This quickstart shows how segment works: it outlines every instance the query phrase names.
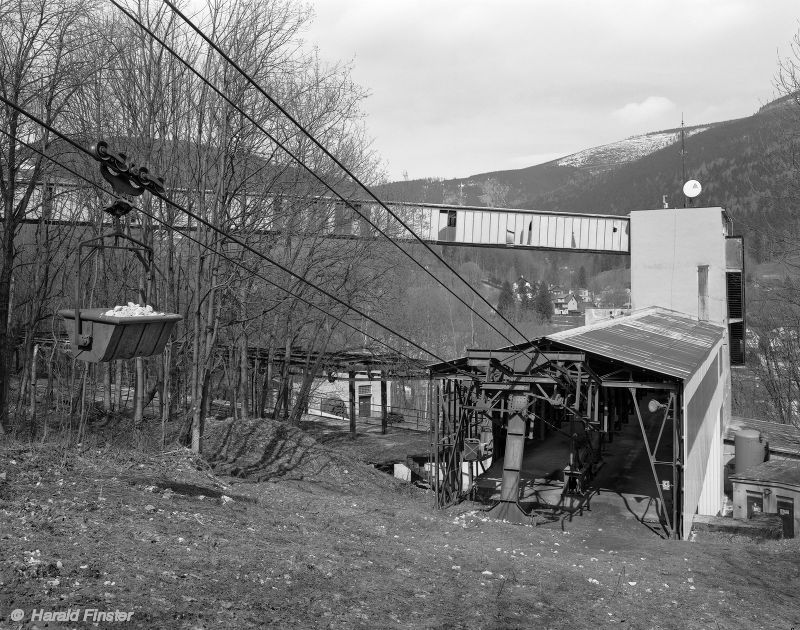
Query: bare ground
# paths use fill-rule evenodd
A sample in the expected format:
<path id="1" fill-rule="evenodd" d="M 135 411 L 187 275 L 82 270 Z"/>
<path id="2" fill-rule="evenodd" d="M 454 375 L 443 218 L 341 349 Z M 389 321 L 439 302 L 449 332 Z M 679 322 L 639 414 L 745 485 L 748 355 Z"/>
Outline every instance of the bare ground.
<path id="1" fill-rule="evenodd" d="M 693 628 L 800 628 L 800 544 L 795 540 L 756 543 L 745 539 L 709 538 L 690 543 L 662 540 L 643 528 L 624 528 L 600 501 L 586 516 L 574 518 L 565 532 L 559 520 L 539 528 L 492 521 L 470 504 L 444 511 L 433 510 L 431 494 L 386 476 L 372 468 L 382 439 L 397 451 L 420 446 L 412 437 L 371 435 L 351 441 L 333 428 L 304 430 L 261 421 L 229 431 L 226 422 L 209 429 L 206 462 L 177 447 L 165 454 L 106 446 L 64 449 L 60 444 L 5 442 L 0 449 L 0 529 L 0 628 L 95 627 L 90 623 L 30 622 L 32 608 L 59 611 L 93 608 L 134 612 L 130 622 L 99 623 L 99 627 L 132 628 Z M 25 611 L 21 623 L 9 619 L 13 608 Z"/>

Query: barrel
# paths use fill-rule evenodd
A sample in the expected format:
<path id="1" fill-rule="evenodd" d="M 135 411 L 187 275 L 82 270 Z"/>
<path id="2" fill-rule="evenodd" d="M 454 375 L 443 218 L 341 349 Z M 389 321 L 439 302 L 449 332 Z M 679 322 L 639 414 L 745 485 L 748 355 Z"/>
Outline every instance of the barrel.
<path id="1" fill-rule="evenodd" d="M 759 431 L 752 429 L 740 429 L 735 435 L 735 473 L 739 474 L 765 461 L 766 449 L 766 444 L 762 439 Z"/>

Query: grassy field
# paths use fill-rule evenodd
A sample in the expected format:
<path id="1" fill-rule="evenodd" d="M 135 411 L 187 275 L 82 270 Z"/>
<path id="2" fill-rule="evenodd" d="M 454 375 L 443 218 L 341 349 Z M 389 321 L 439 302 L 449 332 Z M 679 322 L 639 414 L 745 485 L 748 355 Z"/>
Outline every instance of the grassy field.
<path id="1" fill-rule="evenodd" d="M 622 527 L 599 505 L 582 517 L 535 527 L 492 521 L 474 505 L 466 504 L 444 511 L 434 510 L 430 492 L 396 481 L 371 467 L 383 439 L 395 445 L 410 438 L 390 433 L 386 438 L 372 434 L 352 441 L 333 430 L 299 429 L 263 420 L 231 427 L 229 422 L 210 427 L 205 461 L 176 446 L 165 454 L 107 446 L 6 443 L 0 445 L 0 627 L 229 628 L 638 628 L 787 629 L 800 626 L 800 545 L 794 540 L 762 542 L 725 538 L 678 542 L 659 539 L 643 527 Z M 133 612 L 130 622 L 31 622 L 32 609 L 58 612 L 95 610 Z M 21 622 L 10 619 L 15 608 L 25 612 Z"/>

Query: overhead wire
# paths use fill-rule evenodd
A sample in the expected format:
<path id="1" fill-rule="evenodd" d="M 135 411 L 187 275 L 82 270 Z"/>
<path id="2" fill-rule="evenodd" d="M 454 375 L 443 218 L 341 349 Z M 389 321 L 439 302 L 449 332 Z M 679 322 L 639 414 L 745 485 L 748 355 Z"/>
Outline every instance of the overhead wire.
<path id="1" fill-rule="evenodd" d="M 261 86 L 181 11 L 169 0 L 161 0 L 210 46 L 252 86 L 259 92 L 354 182 L 403 227 L 417 241 L 458 278 L 521 337 L 526 344 L 530 341 L 527 337 L 446 261 L 408 225 L 364 183 L 343 164 Z M 395 241 L 381 232 L 387 238 L 467 307 L 471 311 L 476 314 L 507 341 L 513 345 L 511 339 L 469 305 L 407 252 Z M 336 194 L 355 211 L 374 226 L 370 219 L 362 214 L 325 182 L 304 162 L 295 157 L 294 159 L 306 170 Z M 161 43 L 161 41 L 127 11 L 118 4 L 117 0 L 110 1 Z M 531 354 L 527 348 L 518 348 L 519 352 L 533 363 L 539 352 Z M 178 59 L 206 83 L 218 92 L 211 84 L 178 55 Z M 237 110 L 246 115 L 239 107 L 233 104 Z M 167 48 L 173 55 L 177 54 Z"/>
<path id="2" fill-rule="evenodd" d="M 136 208 L 139 212 L 158 222 L 166 228 L 176 232 L 207 250 L 218 255 L 223 259 L 241 268 L 291 296 L 333 318 L 337 321 L 349 327 L 357 333 L 366 337 L 382 345 L 389 350 L 413 362 L 417 362 L 419 360 L 386 343 L 386 342 L 364 332 L 349 322 L 286 288 L 279 285 L 263 275 L 248 267 L 243 263 L 232 258 L 191 236 L 186 232 L 181 231 L 160 218 L 141 208 Z M 5 130 L 0 129 L 0 133 L 22 144 L 64 170 L 117 200 L 126 201 L 114 193 L 106 190 L 100 185 L 86 177 L 52 156 L 46 154 L 21 138 L 15 138 Z"/>
<path id="3" fill-rule="evenodd" d="M 247 244 L 240 239 L 218 228 L 208 221 L 156 191 L 150 191 L 153 195 L 208 228 L 279 269 L 288 275 L 307 285 L 323 295 L 336 302 L 394 336 L 443 363 L 448 364 L 452 363 L 430 350 L 350 304 L 321 287 Z M 0 94 L 0 101 L 24 115 L 34 122 L 63 140 L 79 151 L 94 159 L 93 153 L 76 141 L 56 129 L 52 126 Z"/>
<path id="4" fill-rule="evenodd" d="M 365 214 L 318 174 L 271 133 L 256 121 L 162 39 L 116 0 L 108 0 L 173 56 L 182 63 L 194 74 L 254 125 L 298 164 L 364 220 L 449 293 L 509 343 L 514 343 L 508 336 L 446 284 L 372 220 L 370 216 Z M 167 5 L 175 12 L 222 56 L 274 105 L 360 187 L 420 243 L 429 251 L 450 271 L 457 277 L 495 313 L 527 342 L 527 337 L 478 291 L 423 240 L 409 226 L 321 144 L 305 128 L 268 94 L 246 73 L 210 40 L 187 18 L 172 4 L 164 0 Z"/>
<path id="5" fill-rule="evenodd" d="M 518 334 L 527 342 L 527 337 L 495 307 L 432 248 L 408 225 L 399 217 L 365 184 L 339 160 L 309 131 L 279 103 L 226 53 L 199 28 L 170 0 L 161 0 L 239 73 L 272 104 L 356 184 L 405 228 L 412 237 L 420 243 L 443 264 L 487 305 L 491 310 L 495 312 Z"/>

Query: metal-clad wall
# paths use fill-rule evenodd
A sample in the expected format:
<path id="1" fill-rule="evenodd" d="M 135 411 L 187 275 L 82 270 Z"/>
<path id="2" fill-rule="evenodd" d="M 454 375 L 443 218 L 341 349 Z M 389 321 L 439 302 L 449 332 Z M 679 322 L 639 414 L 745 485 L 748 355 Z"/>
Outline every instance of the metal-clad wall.
<path id="1" fill-rule="evenodd" d="M 688 538 L 695 513 L 706 515 L 715 515 L 721 510 L 723 489 L 722 444 L 722 433 L 725 411 L 725 390 L 729 367 L 722 339 L 712 350 L 700 368 L 684 383 L 683 396 L 683 459 L 684 463 L 683 478 L 683 535 Z"/>
<path id="2" fill-rule="evenodd" d="M 392 204 L 388 206 L 423 240 L 442 244 L 489 245 L 538 249 L 592 251 L 627 254 L 630 250 L 629 217 L 527 211 L 492 208 L 474 208 L 428 205 Z M 410 234 L 376 204 L 371 204 L 372 215 L 380 224 L 389 226 L 389 232 L 399 239 L 411 239 Z"/>

